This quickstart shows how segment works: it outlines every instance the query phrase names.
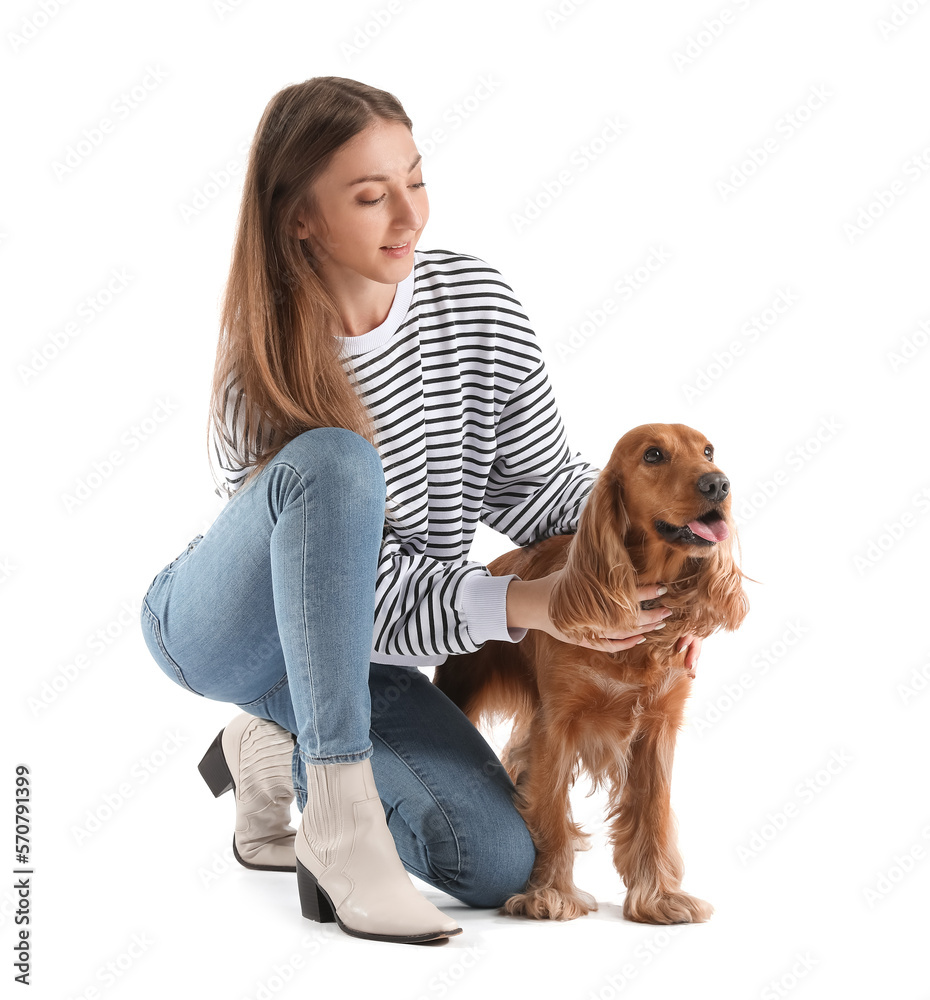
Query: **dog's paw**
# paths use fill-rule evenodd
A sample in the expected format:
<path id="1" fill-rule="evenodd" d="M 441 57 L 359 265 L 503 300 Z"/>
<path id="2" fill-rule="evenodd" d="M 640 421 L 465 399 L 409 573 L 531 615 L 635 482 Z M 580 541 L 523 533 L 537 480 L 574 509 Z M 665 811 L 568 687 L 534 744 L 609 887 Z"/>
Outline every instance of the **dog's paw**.
<path id="1" fill-rule="evenodd" d="M 623 907 L 623 916 L 630 920 L 647 923 L 662 924 L 701 922 L 708 920 L 713 912 L 713 907 L 705 901 L 684 892 L 656 893 L 639 893 L 628 891 Z"/>
<path id="2" fill-rule="evenodd" d="M 568 891 L 551 888 L 533 888 L 527 892 L 510 897 L 504 905 L 503 912 L 512 915 L 529 917 L 535 919 L 572 920 L 598 908 L 594 897 L 573 887 Z"/>

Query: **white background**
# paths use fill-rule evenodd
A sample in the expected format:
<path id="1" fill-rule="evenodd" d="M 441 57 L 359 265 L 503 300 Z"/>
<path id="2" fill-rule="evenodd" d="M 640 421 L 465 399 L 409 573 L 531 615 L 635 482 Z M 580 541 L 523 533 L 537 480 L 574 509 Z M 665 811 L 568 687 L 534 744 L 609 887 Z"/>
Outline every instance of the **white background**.
<path id="1" fill-rule="evenodd" d="M 277 2 L 14 0 L 2 12 L 4 360 L 0 371 L 6 461 L 0 579 L 5 697 L 3 870 L 13 871 L 13 766 L 28 764 L 33 784 L 32 996 L 45 997 L 495 997 L 532 991 L 563 997 L 714 995 L 723 998 L 886 995 L 925 998 L 930 829 L 927 776 L 930 669 L 924 615 L 930 474 L 927 468 L 930 14 L 919 0 L 584 3 Z M 572 923 L 534 923 L 466 909 L 431 891 L 466 930 L 446 947 L 421 949 L 363 942 L 300 919 L 293 878 L 231 866 L 232 799 L 212 800 L 195 766 L 233 709 L 193 697 L 167 681 L 146 652 L 136 616 L 153 575 L 211 522 L 219 507 L 206 464 L 205 424 L 219 302 L 229 260 L 247 144 L 270 96 L 289 83 L 329 74 L 353 77 L 396 93 L 416 125 L 433 212 L 421 245 L 475 253 L 503 272 L 537 329 L 572 445 L 600 466 L 623 431 L 645 421 L 683 421 L 707 433 L 732 481 L 753 610 L 740 632 L 707 640 L 677 758 L 673 790 L 689 889 L 717 906 L 710 923 L 667 931 L 622 920 L 622 889 L 602 840 L 603 801 L 576 788 L 577 809 L 595 835 L 594 849 L 577 859 L 576 881 L 600 900 L 600 911 Z M 4 979 L 12 984 L 13 893 L 0 888 Z M 511 545 L 488 531 L 472 553 L 486 561 Z M 615 289 L 631 273 L 639 288 L 623 300 Z"/>

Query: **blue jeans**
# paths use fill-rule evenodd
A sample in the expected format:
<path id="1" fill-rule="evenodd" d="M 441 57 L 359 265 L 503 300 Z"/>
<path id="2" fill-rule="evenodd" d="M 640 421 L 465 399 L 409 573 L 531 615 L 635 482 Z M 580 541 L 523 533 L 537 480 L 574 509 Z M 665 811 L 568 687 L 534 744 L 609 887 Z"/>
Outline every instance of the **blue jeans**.
<path id="1" fill-rule="evenodd" d="M 283 447 L 255 479 L 230 499 L 205 535 L 199 535 L 155 577 L 143 601 L 141 619 L 147 646 L 161 669 L 176 683 L 201 696 L 234 704 L 251 714 L 273 720 L 297 736 L 292 775 L 300 809 L 306 804 L 305 766 L 359 761 L 371 756 L 374 776 L 398 852 L 407 870 L 472 906 L 497 906 L 525 886 L 536 854 L 529 834 L 513 803 L 513 785 L 492 749 L 459 709 L 417 668 L 371 663 L 377 566 L 383 533 L 386 488 L 379 453 L 359 435 L 341 428 L 318 428 L 302 433 Z"/>

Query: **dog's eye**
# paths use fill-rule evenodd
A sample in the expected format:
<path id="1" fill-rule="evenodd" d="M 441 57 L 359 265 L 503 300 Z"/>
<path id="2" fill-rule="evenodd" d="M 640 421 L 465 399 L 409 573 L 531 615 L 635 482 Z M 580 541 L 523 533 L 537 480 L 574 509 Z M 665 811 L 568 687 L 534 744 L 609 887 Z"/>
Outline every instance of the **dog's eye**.
<path id="1" fill-rule="evenodd" d="M 659 449 L 654 447 L 649 449 L 645 452 L 643 457 L 646 462 L 651 464 L 655 464 L 662 461 L 663 455 Z"/>
<path id="2" fill-rule="evenodd" d="M 705 457 L 709 460 L 713 460 L 714 451 L 712 446 L 705 447 L 704 453 Z"/>

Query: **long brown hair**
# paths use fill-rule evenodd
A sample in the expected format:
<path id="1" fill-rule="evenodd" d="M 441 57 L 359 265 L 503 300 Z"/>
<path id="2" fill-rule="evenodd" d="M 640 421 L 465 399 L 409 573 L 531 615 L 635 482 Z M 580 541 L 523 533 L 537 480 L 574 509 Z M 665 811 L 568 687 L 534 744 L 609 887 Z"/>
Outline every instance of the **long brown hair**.
<path id="1" fill-rule="evenodd" d="M 293 437 L 314 427 L 336 426 L 351 429 L 375 444 L 371 417 L 342 366 L 338 337 L 345 331 L 334 299 L 316 270 L 312 247 L 293 233 L 297 215 L 304 211 L 311 219 L 318 214 L 311 187 L 342 145 L 379 119 L 413 126 L 398 100 L 389 93 L 346 78 L 327 76 L 288 86 L 275 94 L 265 109 L 250 147 L 230 271 L 221 306 L 221 326 L 211 393 L 210 432 L 226 467 L 251 467 L 247 482 Z M 236 426 L 229 427 L 230 410 L 236 410 Z"/>

